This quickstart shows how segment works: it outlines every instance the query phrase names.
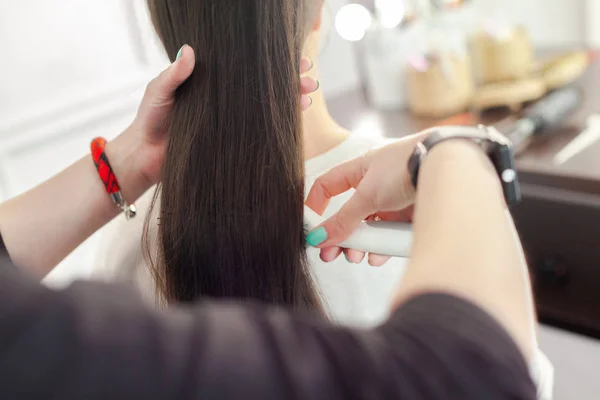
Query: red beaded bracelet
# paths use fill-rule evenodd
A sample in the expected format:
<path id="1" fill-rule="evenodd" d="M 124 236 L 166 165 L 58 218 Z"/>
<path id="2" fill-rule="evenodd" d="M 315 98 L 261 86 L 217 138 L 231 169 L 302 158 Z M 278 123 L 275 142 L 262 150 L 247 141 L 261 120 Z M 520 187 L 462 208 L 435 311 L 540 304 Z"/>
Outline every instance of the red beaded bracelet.
<path id="1" fill-rule="evenodd" d="M 91 154 L 99 176 L 103 183 L 107 192 L 111 197 L 119 209 L 121 209 L 125 214 L 127 220 L 128 220 L 136 216 L 136 208 L 134 204 L 128 204 L 122 196 L 120 186 L 108 159 L 105 152 L 105 147 L 107 142 L 103 137 L 98 137 L 93 139 L 91 145 Z"/>

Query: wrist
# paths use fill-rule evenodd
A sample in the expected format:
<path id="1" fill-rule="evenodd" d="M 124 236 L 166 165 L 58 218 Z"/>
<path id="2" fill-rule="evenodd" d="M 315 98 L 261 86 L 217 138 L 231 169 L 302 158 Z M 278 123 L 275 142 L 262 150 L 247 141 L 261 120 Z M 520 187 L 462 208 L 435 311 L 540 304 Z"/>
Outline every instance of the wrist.
<path id="1" fill-rule="evenodd" d="M 425 163 L 429 160 L 433 159 L 443 162 L 459 163 L 465 166 L 470 166 L 474 168 L 480 168 L 489 171 L 494 171 L 494 167 L 485 151 L 476 143 L 468 139 L 457 138 L 441 142 L 432 148 L 425 159 Z"/>
<path id="2" fill-rule="evenodd" d="M 134 128 L 129 127 L 126 131 L 114 139 L 108 142 L 105 149 L 106 154 L 121 188 L 122 195 L 127 202 L 131 203 L 138 199 L 142 194 L 150 188 L 152 184 L 143 173 L 141 165 L 139 161 L 139 144 L 134 135 L 127 134 L 127 131 Z"/>
<path id="3" fill-rule="evenodd" d="M 442 175 L 448 180 L 463 182 L 467 185 L 476 185 L 480 183 L 485 183 L 496 188 L 501 195 L 503 193 L 498 175 L 489 157 L 480 146 L 470 140 L 460 139 L 455 139 L 442 142 L 432 148 L 423 162 L 421 174 L 426 174 L 433 173 L 437 175 Z"/>

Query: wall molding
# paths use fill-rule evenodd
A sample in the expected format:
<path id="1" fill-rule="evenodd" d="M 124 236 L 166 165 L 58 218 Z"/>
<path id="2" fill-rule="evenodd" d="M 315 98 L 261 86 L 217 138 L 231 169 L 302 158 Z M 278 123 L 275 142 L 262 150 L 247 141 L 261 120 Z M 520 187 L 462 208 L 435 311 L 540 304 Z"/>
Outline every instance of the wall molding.
<path id="1" fill-rule="evenodd" d="M 75 137 L 80 136 L 92 126 L 100 126 L 107 122 L 124 116 L 131 115 L 132 121 L 138 107 L 143 91 L 136 96 L 122 101 L 111 103 L 75 114 L 66 118 L 54 120 L 42 126 L 38 126 L 4 141 L 0 142 L 0 201 L 4 200 L 18 194 L 11 185 L 11 177 L 15 173 L 10 174 L 12 162 L 28 152 L 34 152 L 46 147 L 52 147 L 53 143 L 67 141 Z M 86 149 L 82 147 L 81 152 L 82 156 L 86 154 Z M 121 132 L 114 132 L 114 137 Z"/>
<path id="2" fill-rule="evenodd" d="M 21 153 L 27 151 L 50 144 L 55 141 L 66 137 L 80 135 L 87 127 L 101 124 L 103 120 L 109 119 L 127 113 L 135 113 L 143 93 L 142 89 L 134 96 L 118 101 L 99 103 L 94 107 L 90 107 L 77 113 L 66 116 L 62 118 L 49 119 L 43 125 L 34 125 L 20 134 L 0 142 L 0 155 L 5 156 L 17 156 Z"/>
<path id="3" fill-rule="evenodd" d="M 136 34 L 139 39 L 140 44 L 139 48 L 143 53 L 143 58 L 146 62 L 147 67 L 154 70 L 159 70 L 164 68 L 168 65 L 169 61 L 164 51 L 157 35 L 151 22 L 147 5 L 147 0 L 134 0 L 127 2 L 129 7 L 131 7 L 131 11 L 135 16 L 137 32 Z"/>
<path id="4" fill-rule="evenodd" d="M 0 120 L 0 198 L 5 199 L 15 195 L 11 182 L 15 179 L 14 162 L 27 152 L 36 151 L 61 141 L 86 134 L 90 127 L 99 126 L 106 122 L 129 114 L 134 115 L 148 82 L 165 66 L 166 59 L 157 45 L 157 40 L 149 19 L 145 0 L 129 0 L 118 3 L 115 12 L 121 13 L 128 22 L 126 32 L 131 43 L 132 65 L 125 76 L 117 76 L 106 85 L 89 91 L 81 90 L 86 93 L 62 99 L 53 104 L 49 101 L 41 107 L 30 110 L 24 107 L 18 109 L 18 115 L 4 115 Z M 32 164 L 32 168 L 44 168 Z M 83 155 L 87 149 L 81 149 Z M 66 62 L 65 67 L 70 67 Z"/>
<path id="5" fill-rule="evenodd" d="M 583 8 L 581 17 L 582 21 L 582 26 L 584 33 L 585 44 L 590 47 L 595 47 L 600 46 L 600 26 L 599 22 L 600 16 L 600 1 L 596 0 L 584 0 Z"/>
<path id="6" fill-rule="evenodd" d="M 79 121 L 89 119 L 91 115 L 106 115 L 107 109 L 112 110 L 122 107 L 128 108 L 134 105 L 138 105 L 146 85 L 151 78 L 150 74 L 141 74 L 137 78 L 133 79 L 129 83 L 122 86 L 109 89 L 88 98 L 81 98 L 57 107 L 55 112 L 51 112 L 31 115 L 19 123 L 13 124 L 0 125 L 0 154 L 10 151 L 15 147 L 22 147 L 24 143 L 31 143 L 37 141 L 43 141 L 45 137 L 52 137 L 48 132 L 55 132 L 63 128 L 69 128 L 75 125 L 80 125 Z"/>

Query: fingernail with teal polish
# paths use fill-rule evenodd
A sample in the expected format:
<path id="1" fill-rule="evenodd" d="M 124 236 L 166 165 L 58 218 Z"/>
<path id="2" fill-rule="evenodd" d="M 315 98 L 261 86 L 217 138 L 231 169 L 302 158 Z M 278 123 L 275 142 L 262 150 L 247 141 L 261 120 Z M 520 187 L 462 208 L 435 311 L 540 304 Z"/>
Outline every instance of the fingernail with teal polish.
<path id="1" fill-rule="evenodd" d="M 327 233 L 324 227 L 320 227 L 310 232 L 306 237 L 306 242 L 311 246 L 315 247 L 323 243 L 327 238 Z"/>
<path id="2" fill-rule="evenodd" d="M 176 57 L 176 62 L 182 55 L 182 54 L 184 46 L 182 46 L 179 50 Z"/>
<path id="3" fill-rule="evenodd" d="M 320 86 L 320 81 L 318 80 L 316 80 L 317 84 L 317 86 L 315 90 L 315 91 L 319 90 Z"/>
<path id="4" fill-rule="evenodd" d="M 345 252 L 343 253 L 345 257 L 347 262 L 352 264 L 353 263 L 349 258 L 348 256 Z"/>
<path id="5" fill-rule="evenodd" d="M 309 107 L 313 104 L 313 100 L 311 96 L 309 96 L 310 104 L 309 102 Z"/>
<path id="6" fill-rule="evenodd" d="M 314 68 L 314 64 L 312 60 L 313 59 L 308 59 L 308 60 L 310 63 L 310 68 L 309 66 L 308 71 L 312 70 L 313 66 Z"/>

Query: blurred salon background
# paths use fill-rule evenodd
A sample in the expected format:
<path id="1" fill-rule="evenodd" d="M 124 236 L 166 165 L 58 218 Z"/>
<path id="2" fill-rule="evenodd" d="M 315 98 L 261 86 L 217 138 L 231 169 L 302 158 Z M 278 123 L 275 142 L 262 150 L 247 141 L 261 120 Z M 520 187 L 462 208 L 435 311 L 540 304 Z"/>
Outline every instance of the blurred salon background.
<path id="1" fill-rule="evenodd" d="M 357 134 L 397 137 L 437 124 L 492 124 L 511 136 L 519 146 L 517 163 L 523 186 L 523 202 L 513 213 L 529 259 L 541 322 L 541 347 L 556 367 L 556 400 L 600 398 L 600 382 L 596 368 L 600 363 L 600 161 L 600 68 L 595 62 L 596 48 L 600 48 L 600 1 L 596 0 L 326 0 L 320 56 L 321 84 L 333 116 Z M 167 64 L 150 25 L 144 0 L 0 0 L 0 201 L 19 194 L 45 180 L 86 153 L 94 136 L 114 137 L 131 122 L 147 82 Z M 93 266 L 99 239 L 98 233 L 81 246 L 45 280 L 50 285 L 61 286 L 75 278 L 86 278 Z"/>

